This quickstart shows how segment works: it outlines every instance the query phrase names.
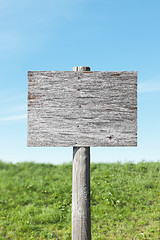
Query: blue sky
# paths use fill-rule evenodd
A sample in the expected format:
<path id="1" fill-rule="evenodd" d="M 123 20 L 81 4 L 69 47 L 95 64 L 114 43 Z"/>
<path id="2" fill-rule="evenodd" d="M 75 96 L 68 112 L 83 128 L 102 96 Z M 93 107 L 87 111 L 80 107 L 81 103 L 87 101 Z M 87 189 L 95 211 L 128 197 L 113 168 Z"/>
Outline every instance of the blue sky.
<path id="1" fill-rule="evenodd" d="M 144 160 L 149 161 L 155 161 L 160 160 L 160 43 L 160 0 L 151 1 L 147 0 L 120 0 L 48 0 L 44 1 L 38 0 L 0 0 L 0 158 L 4 161 L 16 162 L 22 161 L 51 162 L 55 164 L 72 161 L 72 148 L 27 148 L 27 71 L 35 70 L 60 71 L 72 71 L 72 67 L 77 66 L 90 66 L 92 71 L 121 71 L 125 70 L 130 71 L 138 71 L 138 147 L 104 148 L 91 148 L 91 161 L 98 162 L 132 161 L 136 162 Z"/>

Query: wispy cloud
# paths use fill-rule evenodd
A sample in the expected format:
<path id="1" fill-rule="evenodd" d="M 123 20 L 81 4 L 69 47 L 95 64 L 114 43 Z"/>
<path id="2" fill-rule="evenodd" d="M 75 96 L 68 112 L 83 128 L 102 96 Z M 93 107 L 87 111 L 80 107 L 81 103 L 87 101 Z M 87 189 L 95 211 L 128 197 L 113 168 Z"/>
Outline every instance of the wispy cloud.
<path id="1" fill-rule="evenodd" d="M 14 101 L 19 101 L 19 100 L 23 101 L 27 99 L 26 94 L 17 94 L 14 92 L 15 93 L 5 90 L 4 91 L 0 91 L 0 103 L 9 102 L 13 103 L 13 101 L 16 102 Z"/>
<path id="2" fill-rule="evenodd" d="M 67 19 L 71 19 L 75 13 L 75 8 L 79 4 L 84 3 L 82 2 L 86 0 L 79 0 L 75 2 L 74 0 L 50 0 L 46 2 L 37 0 L 33 1 L 29 0 L 0 0 L 0 24 L 1 28 L 0 35 L 0 42 L 5 44 L 6 40 L 7 41 L 6 45 L 11 44 L 13 45 L 17 43 L 17 45 L 21 44 L 24 45 L 32 40 L 32 43 L 36 36 L 36 44 L 45 38 L 46 33 L 55 27 L 62 22 Z M 22 39 L 25 43 L 21 43 Z"/>
<path id="3" fill-rule="evenodd" d="M 0 95 L 0 110 L 1 108 L 0 115 L 0 122 L 10 121 L 23 119 L 26 118 L 27 106 L 26 96 L 22 94 L 16 94 L 18 95 L 5 91 L 4 92 L 6 93 L 1 92 Z"/>
<path id="4" fill-rule="evenodd" d="M 27 118 L 27 114 L 21 114 L 23 115 L 18 115 L 6 117 L 0 118 L 0 122 L 13 121 L 17 120 L 26 119 Z"/>
<path id="5" fill-rule="evenodd" d="M 15 114 L 13 115 L 21 114 L 21 115 L 26 113 L 27 109 L 27 105 L 25 104 L 21 104 L 23 105 L 19 105 L 11 106 L 6 108 L 2 108 L 0 115 L 0 117 L 1 119 L 1 116 L 8 115 L 6 116 L 11 115 Z"/>
<path id="6" fill-rule="evenodd" d="M 139 82 L 138 88 L 138 92 L 141 93 L 157 92 L 159 92 L 160 90 L 160 79 L 159 81 L 155 81 L 155 80 L 153 81 L 148 81 L 140 83 Z"/>

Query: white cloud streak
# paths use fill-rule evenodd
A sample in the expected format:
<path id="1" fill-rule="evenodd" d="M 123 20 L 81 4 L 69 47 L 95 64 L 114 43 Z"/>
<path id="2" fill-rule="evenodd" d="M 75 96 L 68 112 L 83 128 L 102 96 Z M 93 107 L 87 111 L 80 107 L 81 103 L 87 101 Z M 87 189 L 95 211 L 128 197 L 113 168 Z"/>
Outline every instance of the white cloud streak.
<path id="1" fill-rule="evenodd" d="M 160 90 L 160 81 L 145 81 L 147 82 L 143 82 L 138 85 L 138 93 L 144 93 L 159 92 Z"/>
<path id="2" fill-rule="evenodd" d="M 27 118 L 27 114 L 21 114 L 23 115 L 18 115 L 6 117 L 0 118 L 0 122 L 5 122 L 19 120 L 26 119 Z"/>
<path id="3" fill-rule="evenodd" d="M 14 100 L 14 102 L 20 100 L 22 101 L 23 99 L 23 101 L 27 99 L 26 94 L 17 95 L 14 93 L 9 92 L 11 91 L 4 91 L 6 90 L 0 92 L 1 97 L 0 95 L 0 103 L 9 102 L 13 103 Z M 6 95 L 10 96 L 11 97 L 6 97 Z"/>

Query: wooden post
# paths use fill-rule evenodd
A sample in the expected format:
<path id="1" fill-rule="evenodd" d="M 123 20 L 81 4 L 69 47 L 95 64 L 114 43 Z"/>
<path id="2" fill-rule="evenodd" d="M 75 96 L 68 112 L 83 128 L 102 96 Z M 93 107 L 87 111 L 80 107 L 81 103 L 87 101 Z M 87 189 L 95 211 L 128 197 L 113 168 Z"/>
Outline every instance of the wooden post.
<path id="1" fill-rule="evenodd" d="M 90 147 L 73 147 L 73 162 L 72 183 L 72 240 L 91 240 L 91 222 L 90 201 Z M 90 71 L 90 67 L 75 67 L 74 66 L 73 71 Z"/>

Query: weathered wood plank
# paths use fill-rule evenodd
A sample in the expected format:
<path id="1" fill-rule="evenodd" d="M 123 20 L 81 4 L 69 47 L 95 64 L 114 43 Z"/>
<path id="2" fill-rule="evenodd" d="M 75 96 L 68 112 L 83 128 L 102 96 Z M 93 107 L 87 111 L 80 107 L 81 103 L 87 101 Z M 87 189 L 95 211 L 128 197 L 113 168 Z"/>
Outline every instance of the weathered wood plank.
<path id="1" fill-rule="evenodd" d="M 130 72 L 125 71 L 121 72 L 52 72 L 32 71 L 28 73 L 28 146 L 113 146 L 137 146 L 137 72 L 132 71 Z"/>

